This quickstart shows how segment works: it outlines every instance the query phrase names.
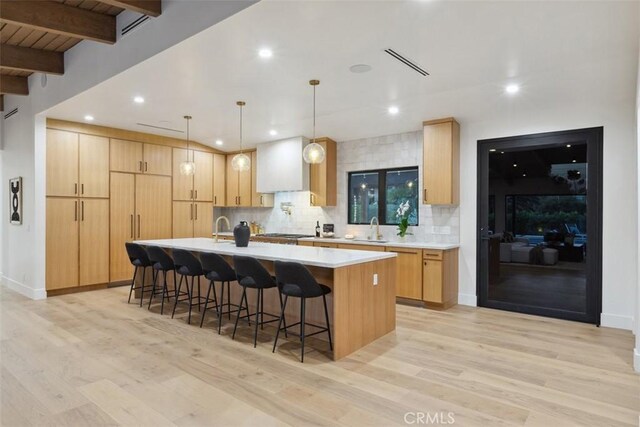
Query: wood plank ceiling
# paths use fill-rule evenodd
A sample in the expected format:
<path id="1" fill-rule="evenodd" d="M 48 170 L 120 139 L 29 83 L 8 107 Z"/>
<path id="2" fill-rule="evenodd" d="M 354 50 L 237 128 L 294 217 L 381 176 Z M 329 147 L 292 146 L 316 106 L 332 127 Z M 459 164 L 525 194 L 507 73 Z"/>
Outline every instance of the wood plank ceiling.
<path id="1" fill-rule="evenodd" d="M 4 110 L 3 94 L 28 95 L 27 77 L 34 72 L 42 72 L 52 74 L 64 74 L 64 52 L 85 39 L 112 44 L 116 42 L 116 16 L 126 9 L 156 17 L 161 14 L 161 0 L 52 0 L 48 1 L 32 0 L 1 0 L 0 5 L 0 111 Z"/>

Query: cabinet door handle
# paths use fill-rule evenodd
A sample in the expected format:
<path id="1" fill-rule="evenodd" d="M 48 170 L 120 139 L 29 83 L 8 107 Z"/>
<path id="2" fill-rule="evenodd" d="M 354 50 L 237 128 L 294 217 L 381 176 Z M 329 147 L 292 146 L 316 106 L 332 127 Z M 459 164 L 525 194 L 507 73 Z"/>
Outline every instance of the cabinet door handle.
<path id="1" fill-rule="evenodd" d="M 238 196 L 238 205 L 242 204 L 241 203 L 241 196 Z"/>
<path id="2" fill-rule="evenodd" d="M 214 205 L 217 205 L 217 196 L 214 195 Z"/>
<path id="3" fill-rule="evenodd" d="M 76 182 L 74 185 L 74 194 L 78 194 L 78 185 Z"/>
<path id="4" fill-rule="evenodd" d="M 74 212 L 74 221 L 77 221 L 78 219 L 78 203 L 79 202 L 75 201 Z"/>
<path id="5" fill-rule="evenodd" d="M 130 237 L 133 238 L 134 238 L 134 216 L 132 213 L 130 216 Z"/>
<path id="6" fill-rule="evenodd" d="M 198 218 L 198 213 L 197 204 L 195 204 L 195 220 L 199 219 Z"/>
<path id="7" fill-rule="evenodd" d="M 84 221 L 84 201 L 82 201 L 81 204 L 81 221 Z"/>
<path id="8" fill-rule="evenodd" d="M 141 232 L 140 227 L 141 229 L 141 223 L 140 214 L 138 214 L 137 217 L 138 222 L 137 226 L 138 238 L 140 238 Z"/>
<path id="9" fill-rule="evenodd" d="M 144 170 L 146 173 L 148 169 L 148 165 L 146 161 L 144 163 Z"/>
<path id="10" fill-rule="evenodd" d="M 84 185 L 82 182 L 81 187 L 81 193 L 83 196 L 84 192 Z"/>
<path id="11" fill-rule="evenodd" d="M 141 173 L 143 170 L 143 162 L 141 161 L 139 161 L 139 169 Z"/>
<path id="12" fill-rule="evenodd" d="M 193 190 L 190 190 L 190 199 L 193 199 Z"/>
<path id="13" fill-rule="evenodd" d="M 197 190 L 195 190 L 195 198 L 197 201 L 198 195 Z"/>
<path id="14" fill-rule="evenodd" d="M 423 191 L 423 200 L 426 204 L 427 200 L 427 191 L 426 187 Z"/>
<path id="15" fill-rule="evenodd" d="M 263 205 L 264 204 L 263 200 L 263 196 L 261 194 L 260 199 L 260 205 Z"/>

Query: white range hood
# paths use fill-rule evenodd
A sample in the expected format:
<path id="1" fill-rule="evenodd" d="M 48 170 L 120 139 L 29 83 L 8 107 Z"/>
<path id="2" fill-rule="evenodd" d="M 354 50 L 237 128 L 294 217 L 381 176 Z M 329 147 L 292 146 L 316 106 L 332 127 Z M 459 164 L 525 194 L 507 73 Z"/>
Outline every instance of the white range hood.
<path id="1" fill-rule="evenodd" d="M 277 141 L 259 144 L 257 147 L 257 164 L 256 191 L 260 193 L 269 193 L 293 191 L 302 191 L 309 190 L 309 165 L 304 162 L 302 154 L 304 148 L 310 141 L 306 138 L 301 136 Z"/>

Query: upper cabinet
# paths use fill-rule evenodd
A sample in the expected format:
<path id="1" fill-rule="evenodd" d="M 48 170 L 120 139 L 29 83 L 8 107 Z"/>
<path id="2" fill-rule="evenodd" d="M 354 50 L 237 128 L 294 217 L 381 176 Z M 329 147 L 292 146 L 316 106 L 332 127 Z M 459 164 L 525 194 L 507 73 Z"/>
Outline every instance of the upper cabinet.
<path id="1" fill-rule="evenodd" d="M 118 172 L 141 173 L 170 176 L 171 174 L 171 147 L 161 145 L 151 144 L 115 139 L 111 139 L 110 154 L 111 152 L 111 166 L 109 170 Z"/>
<path id="2" fill-rule="evenodd" d="M 222 154 L 213 154 L 213 206 L 225 206 L 226 202 L 226 156 Z"/>
<path id="3" fill-rule="evenodd" d="M 328 138 L 319 138 L 315 141 L 325 149 L 325 159 L 322 163 L 309 165 L 310 206 L 336 206 L 337 202 L 337 153 L 336 142 Z"/>
<path id="4" fill-rule="evenodd" d="M 48 129 L 46 146 L 47 168 L 46 167 L 47 182 L 46 187 L 48 196 L 90 197 L 109 198 L 109 138 L 87 135 L 52 129 Z"/>
<path id="5" fill-rule="evenodd" d="M 252 200 L 251 205 L 255 207 L 274 207 L 274 194 L 270 193 L 261 193 L 257 191 L 257 175 L 256 171 L 257 167 L 257 152 L 255 151 L 251 153 L 251 163 L 252 185 Z"/>
<path id="6" fill-rule="evenodd" d="M 193 151 L 179 148 L 173 148 L 173 200 L 178 200 L 189 201 L 193 199 L 193 175 L 184 175 L 180 173 L 180 163 L 187 161 L 191 161 L 193 158 Z"/>
<path id="7" fill-rule="evenodd" d="M 212 201 L 213 197 L 213 154 L 194 150 L 188 150 L 180 148 L 173 148 L 173 200 L 192 201 L 190 200 L 205 201 Z M 187 160 L 195 163 L 195 171 L 193 175 L 183 175 L 180 171 L 180 164 Z"/>
<path id="8" fill-rule="evenodd" d="M 433 120 L 424 122 L 423 163 L 423 204 L 444 205 L 459 205 L 459 194 L 460 180 L 459 176 L 460 148 L 460 133 L 459 124 L 452 118 Z"/>
<path id="9" fill-rule="evenodd" d="M 249 207 L 252 205 L 252 190 L 251 167 L 248 171 L 236 172 L 231 166 L 233 154 L 231 154 L 226 156 L 226 206 Z"/>

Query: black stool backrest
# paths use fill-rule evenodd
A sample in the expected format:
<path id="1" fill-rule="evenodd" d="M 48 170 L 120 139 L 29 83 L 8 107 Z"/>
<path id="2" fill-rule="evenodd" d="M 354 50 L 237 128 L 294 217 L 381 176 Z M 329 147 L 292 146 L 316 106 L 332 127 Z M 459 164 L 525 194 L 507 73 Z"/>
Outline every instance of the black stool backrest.
<path id="1" fill-rule="evenodd" d="M 206 274 L 211 272 L 215 272 L 219 278 L 220 281 L 232 281 L 236 280 L 236 274 L 232 267 L 230 266 L 222 256 L 214 253 L 200 253 L 200 259 L 203 269 Z"/>
<path id="2" fill-rule="evenodd" d="M 300 289 L 302 297 L 309 298 L 320 296 L 323 294 L 322 289 L 310 272 L 304 265 L 296 262 L 275 261 L 275 269 L 276 279 L 279 285 L 279 286 L 290 285 L 298 287 Z"/>
<path id="3" fill-rule="evenodd" d="M 141 245 L 135 243 L 127 242 L 126 241 L 125 245 L 128 256 L 132 265 L 137 266 L 144 267 L 151 266 L 152 264 L 145 250 Z"/>
<path id="4" fill-rule="evenodd" d="M 198 258 L 194 256 L 191 252 L 185 250 L 179 249 L 173 249 L 173 255 L 174 263 L 179 274 L 193 276 L 199 276 L 204 274 L 201 263 Z"/>
<path id="5" fill-rule="evenodd" d="M 146 249 L 150 260 L 153 264 L 154 269 L 167 271 L 172 270 L 175 268 L 173 260 L 170 255 L 165 252 L 162 248 L 155 246 L 150 246 Z"/>
<path id="6" fill-rule="evenodd" d="M 264 267 L 256 258 L 243 256 L 233 256 L 234 265 L 238 281 L 241 285 L 251 280 L 256 286 L 266 286 L 266 287 L 275 285 L 274 279 Z"/>

